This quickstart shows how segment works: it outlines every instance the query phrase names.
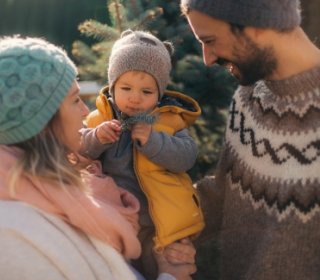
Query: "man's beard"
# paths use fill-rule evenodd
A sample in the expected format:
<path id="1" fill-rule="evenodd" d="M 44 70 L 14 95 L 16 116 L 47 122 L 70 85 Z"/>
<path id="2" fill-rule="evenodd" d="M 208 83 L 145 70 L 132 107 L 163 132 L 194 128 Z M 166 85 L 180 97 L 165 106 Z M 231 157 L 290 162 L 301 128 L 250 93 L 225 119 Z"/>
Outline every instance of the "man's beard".
<path id="1" fill-rule="evenodd" d="M 235 48 L 234 53 L 236 53 L 234 61 L 230 61 L 222 58 L 220 58 L 215 62 L 222 66 L 231 65 L 238 68 L 240 74 L 235 76 L 239 80 L 239 84 L 244 86 L 251 85 L 260 80 L 265 79 L 270 76 L 276 70 L 277 66 L 277 61 L 274 55 L 273 51 L 270 47 L 261 49 L 251 40 L 247 37 L 246 42 L 245 49 Z"/>
<path id="2" fill-rule="evenodd" d="M 269 48 L 262 49 L 254 48 L 245 61 L 235 64 L 238 68 L 240 72 L 241 76 L 239 80 L 239 83 L 244 86 L 251 85 L 260 80 L 270 77 L 277 67 L 277 61 L 274 56 L 273 50 Z"/>

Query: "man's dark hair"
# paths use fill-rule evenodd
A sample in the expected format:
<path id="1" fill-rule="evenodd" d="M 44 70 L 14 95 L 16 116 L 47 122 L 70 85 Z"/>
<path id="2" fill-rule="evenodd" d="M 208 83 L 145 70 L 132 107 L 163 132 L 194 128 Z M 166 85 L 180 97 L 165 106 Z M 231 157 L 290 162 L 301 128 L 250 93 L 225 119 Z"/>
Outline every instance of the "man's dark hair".
<path id="1" fill-rule="evenodd" d="M 245 28 L 245 26 L 243 25 L 232 23 L 228 23 L 230 24 L 230 28 L 231 32 L 235 35 L 241 35 L 243 32 Z"/>

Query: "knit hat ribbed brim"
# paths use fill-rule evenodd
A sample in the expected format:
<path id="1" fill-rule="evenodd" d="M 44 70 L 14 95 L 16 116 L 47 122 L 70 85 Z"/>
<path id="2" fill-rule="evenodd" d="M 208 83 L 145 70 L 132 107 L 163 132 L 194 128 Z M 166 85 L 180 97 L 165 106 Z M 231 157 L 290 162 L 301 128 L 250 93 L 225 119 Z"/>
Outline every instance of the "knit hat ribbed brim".
<path id="1" fill-rule="evenodd" d="M 278 30 L 288 30 L 300 25 L 301 21 L 300 6 L 300 0 L 221 0 L 181 0 L 181 5 L 198 11 L 206 14 L 214 18 L 229 22 L 230 23 L 246 26 L 250 26 L 260 28 L 268 28 Z"/>
<path id="2" fill-rule="evenodd" d="M 43 129 L 60 107 L 60 105 L 70 89 L 77 75 L 76 67 L 63 50 L 41 39 L 35 38 L 21 38 L 9 37 L 0 40 L 0 144 L 12 144 L 22 142 L 38 134 Z"/>

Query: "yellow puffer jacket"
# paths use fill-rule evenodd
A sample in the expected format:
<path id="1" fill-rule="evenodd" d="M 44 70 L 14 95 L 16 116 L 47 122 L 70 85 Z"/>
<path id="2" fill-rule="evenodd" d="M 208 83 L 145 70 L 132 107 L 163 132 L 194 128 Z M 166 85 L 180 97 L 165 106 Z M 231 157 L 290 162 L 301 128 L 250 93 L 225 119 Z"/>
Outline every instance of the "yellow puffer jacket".
<path id="1" fill-rule="evenodd" d="M 156 249 L 160 249 L 169 244 L 184 237 L 196 237 L 204 227 L 204 220 L 200 205 L 198 196 L 190 178 L 185 172 L 181 173 L 175 173 L 169 172 L 163 167 L 152 162 L 141 153 L 135 149 L 134 152 L 134 169 L 140 185 L 148 200 L 150 215 L 156 228 L 156 235 L 154 239 Z M 172 105 L 168 105 L 158 108 L 153 111 L 158 116 L 157 121 L 152 127 L 157 131 L 161 131 L 173 135 L 180 130 L 190 126 L 197 119 L 201 112 L 200 108 L 197 102 L 192 98 L 177 92 L 167 90 L 164 94 L 191 103 L 195 111 L 191 111 Z M 113 113 L 111 105 L 104 93 L 108 91 L 108 87 L 105 87 L 100 93 L 96 101 L 97 110 L 93 111 L 87 118 L 87 123 L 88 127 L 95 127 L 102 122 L 113 118 Z"/>

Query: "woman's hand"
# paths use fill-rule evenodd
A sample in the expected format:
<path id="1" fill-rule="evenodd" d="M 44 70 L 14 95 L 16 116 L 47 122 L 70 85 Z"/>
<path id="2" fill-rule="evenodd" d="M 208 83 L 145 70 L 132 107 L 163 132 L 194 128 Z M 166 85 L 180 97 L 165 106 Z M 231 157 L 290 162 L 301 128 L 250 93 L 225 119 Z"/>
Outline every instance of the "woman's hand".
<path id="1" fill-rule="evenodd" d="M 192 280 L 191 275 L 196 272 L 195 257 L 196 251 L 193 245 L 190 240 L 186 238 L 178 242 L 175 242 L 167 246 L 161 253 L 155 252 L 155 257 L 158 264 L 159 273 L 168 273 L 175 277 L 178 280 Z"/>

